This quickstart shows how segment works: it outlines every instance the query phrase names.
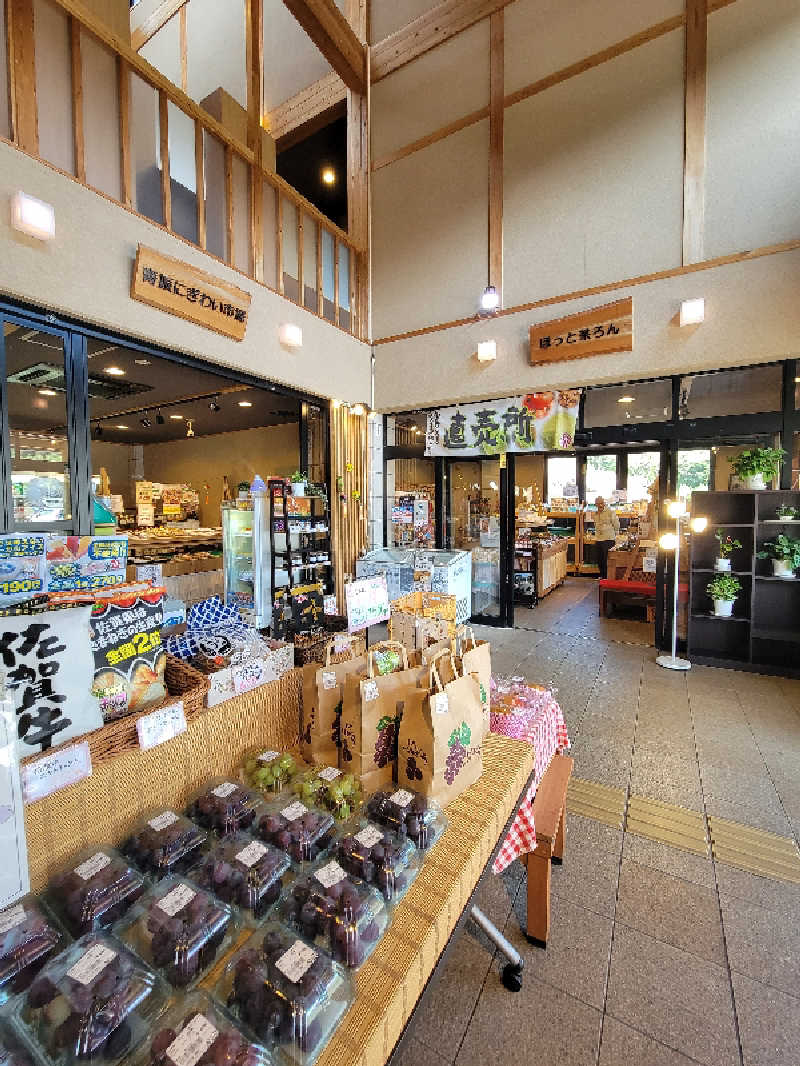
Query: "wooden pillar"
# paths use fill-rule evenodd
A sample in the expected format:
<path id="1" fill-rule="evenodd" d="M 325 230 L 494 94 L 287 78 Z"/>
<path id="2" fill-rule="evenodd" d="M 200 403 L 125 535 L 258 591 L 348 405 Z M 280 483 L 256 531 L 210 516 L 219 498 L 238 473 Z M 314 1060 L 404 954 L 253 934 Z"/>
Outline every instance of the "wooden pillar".
<path id="1" fill-rule="evenodd" d="M 370 206 L 370 147 L 369 143 L 370 87 L 370 57 L 367 49 L 367 89 L 363 94 L 347 90 L 346 98 L 347 114 L 348 230 L 358 250 L 354 257 L 355 277 L 351 279 L 351 291 L 354 291 L 355 301 L 351 300 L 351 333 L 365 340 L 369 329 L 369 306 L 370 288 L 369 284 Z M 347 0 L 345 14 L 358 39 L 364 43 L 368 38 L 368 6 L 365 0 Z"/>
<path id="2" fill-rule="evenodd" d="M 263 168 L 263 146 L 261 120 L 263 101 L 263 41 L 264 37 L 263 14 L 263 0 L 246 0 L 246 47 L 247 81 L 248 147 L 254 152 L 254 162 L 251 168 L 251 259 L 252 275 L 256 281 L 264 281 L 264 264 L 263 200 L 261 172 Z"/>
<path id="3" fill-rule="evenodd" d="M 25 151 L 38 155 L 39 147 L 35 55 L 35 32 L 33 0 L 7 0 L 7 29 L 9 56 L 10 88 L 14 142 Z"/>
<path id="4" fill-rule="evenodd" d="M 699 262 L 704 258 L 704 210 L 706 155 L 707 57 L 707 0 L 686 0 L 685 75 L 685 130 L 683 224 L 683 266 Z"/>
<path id="5" fill-rule="evenodd" d="M 83 87 L 81 45 L 81 29 L 79 21 L 70 15 L 69 20 L 70 54 L 72 90 L 72 106 L 74 169 L 75 175 L 79 182 L 86 185 L 84 124 L 83 117 Z M 120 121 L 122 126 L 125 101 L 120 97 Z M 121 148 L 124 153 L 124 146 L 121 141 Z"/>
<path id="6" fill-rule="evenodd" d="M 490 16 L 490 84 L 488 210 L 488 272 L 489 284 L 495 287 L 500 298 L 500 307 L 503 303 L 503 220 L 504 132 L 504 13 L 502 9 Z"/>

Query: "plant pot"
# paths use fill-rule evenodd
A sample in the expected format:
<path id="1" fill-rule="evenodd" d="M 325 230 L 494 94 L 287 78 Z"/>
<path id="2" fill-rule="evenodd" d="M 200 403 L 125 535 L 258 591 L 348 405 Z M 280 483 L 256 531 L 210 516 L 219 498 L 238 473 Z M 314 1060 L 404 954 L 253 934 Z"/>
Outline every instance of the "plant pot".
<path id="1" fill-rule="evenodd" d="M 713 599 L 714 611 L 714 615 L 718 617 L 732 617 L 732 613 L 735 600 L 727 600 Z"/>
<path id="2" fill-rule="evenodd" d="M 753 475 L 745 476 L 742 479 L 745 489 L 752 491 L 763 490 L 767 487 L 766 486 L 763 473 L 760 472 Z"/>
<path id="3" fill-rule="evenodd" d="M 304 481 L 291 483 L 291 491 L 293 496 L 298 497 L 306 497 L 306 481 Z"/>
<path id="4" fill-rule="evenodd" d="M 780 559 L 772 558 L 773 575 L 776 577 L 787 578 L 793 578 L 794 574 L 794 569 L 790 560 L 786 559 Z"/>
<path id="5" fill-rule="evenodd" d="M 717 557 L 715 561 L 715 565 L 714 569 L 719 572 L 730 572 L 732 568 L 732 562 L 730 558 Z"/>

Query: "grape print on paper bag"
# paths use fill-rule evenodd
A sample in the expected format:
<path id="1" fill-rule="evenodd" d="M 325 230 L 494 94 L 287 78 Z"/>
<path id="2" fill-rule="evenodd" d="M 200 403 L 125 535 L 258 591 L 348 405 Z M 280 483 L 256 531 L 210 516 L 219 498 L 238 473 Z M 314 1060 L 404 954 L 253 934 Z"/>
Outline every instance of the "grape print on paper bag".
<path id="1" fill-rule="evenodd" d="M 444 774 L 445 782 L 449 785 L 453 784 L 456 777 L 467 761 L 472 732 L 466 722 L 462 722 L 460 728 L 453 730 L 448 741 L 448 752 Z"/>

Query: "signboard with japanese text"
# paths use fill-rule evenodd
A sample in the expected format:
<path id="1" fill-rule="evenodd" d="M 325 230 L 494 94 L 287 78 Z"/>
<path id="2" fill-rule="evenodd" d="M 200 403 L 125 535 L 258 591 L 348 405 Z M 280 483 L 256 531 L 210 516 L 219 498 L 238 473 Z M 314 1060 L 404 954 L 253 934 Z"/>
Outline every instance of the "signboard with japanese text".
<path id="1" fill-rule="evenodd" d="M 139 504 L 137 508 L 137 524 L 141 527 L 150 528 L 154 526 L 154 505 L 151 503 L 147 504 Z"/>
<path id="2" fill-rule="evenodd" d="M 632 296 L 619 301 L 573 315 L 543 323 L 530 327 L 530 362 L 533 366 L 559 362 L 601 354 L 633 350 L 633 303 Z"/>
<path id="3" fill-rule="evenodd" d="M 47 546 L 47 591 L 52 593 L 96 589 L 125 583 L 128 548 L 128 536 L 65 536 L 49 535 Z"/>
<path id="4" fill-rule="evenodd" d="M 92 772 L 91 756 L 88 742 L 83 742 L 60 748 L 45 757 L 23 765 L 21 775 L 24 800 L 25 804 L 33 803 L 90 776 Z"/>
<path id="5" fill-rule="evenodd" d="M 176 517 L 180 518 L 182 513 L 182 499 L 183 493 L 182 486 L 178 485 L 163 485 L 161 495 L 163 517 Z"/>
<path id="6" fill-rule="evenodd" d="M 167 256 L 140 244 L 137 251 L 131 288 L 132 298 L 222 334 L 237 341 L 242 341 L 245 335 L 251 298 L 248 292 L 179 260 Z"/>
<path id="7" fill-rule="evenodd" d="M 165 697 L 164 675 L 166 657 L 161 638 L 164 592 L 163 588 L 156 588 L 131 597 L 98 601 L 91 612 L 91 647 L 94 657 L 94 676 L 92 691 L 99 703 L 104 721 L 142 711 Z"/>
<path id="8" fill-rule="evenodd" d="M 533 393 L 523 396 L 434 410 L 428 413 L 425 456 L 444 456 L 501 455 L 507 452 L 524 453 L 529 452 L 567 450 L 572 449 L 580 401 L 580 389 Z"/>
<path id="9" fill-rule="evenodd" d="M 380 622 L 390 620 L 390 610 L 388 589 L 385 575 L 380 575 L 358 579 L 345 584 L 346 609 L 349 633 L 355 633 Z"/>
<path id="10" fill-rule="evenodd" d="M 46 537 L 42 534 L 14 534 L 0 536 L 0 607 L 31 598 L 46 591 Z"/>

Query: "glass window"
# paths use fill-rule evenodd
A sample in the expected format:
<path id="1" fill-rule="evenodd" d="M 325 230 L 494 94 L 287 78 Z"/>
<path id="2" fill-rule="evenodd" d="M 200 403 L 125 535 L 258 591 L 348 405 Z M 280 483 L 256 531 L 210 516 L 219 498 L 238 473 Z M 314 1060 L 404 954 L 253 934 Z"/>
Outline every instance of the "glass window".
<path id="1" fill-rule="evenodd" d="M 447 518 L 447 530 L 448 546 L 458 550 L 466 550 L 472 553 L 472 614 L 499 617 L 501 604 L 500 581 L 500 465 L 497 459 L 476 459 L 448 463 L 449 492 Z"/>
<path id="2" fill-rule="evenodd" d="M 427 413 L 410 412 L 387 417 L 386 447 L 419 447 L 424 448 L 427 423 Z"/>
<path id="3" fill-rule="evenodd" d="M 387 461 L 387 505 L 389 525 L 387 543 L 389 547 L 433 547 L 435 542 L 435 465 L 433 459 L 400 459 Z"/>
<path id="4" fill-rule="evenodd" d="M 657 483 L 660 471 L 660 453 L 656 451 L 647 452 L 629 453 L 628 461 L 627 499 L 629 503 L 638 500 L 646 500 L 651 501 L 658 493 Z M 655 483 L 655 492 L 651 491 Z"/>
<path id="5" fill-rule="evenodd" d="M 547 502 L 549 503 L 555 498 L 563 498 L 568 497 L 577 498 L 577 470 L 576 457 L 572 456 L 552 456 L 547 458 Z"/>
<path id="6" fill-rule="evenodd" d="M 586 480 L 585 497 L 587 502 L 593 503 L 597 496 L 601 496 L 608 500 L 616 489 L 617 483 L 616 479 L 617 459 L 616 454 L 607 454 L 605 455 L 587 455 L 586 468 Z"/>
<path id="7" fill-rule="evenodd" d="M 623 425 L 631 421 L 660 422 L 668 420 L 671 413 L 671 379 L 650 381 L 607 387 L 587 389 L 584 408 L 584 425 L 585 429 Z"/>
<path id="8" fill-rule="evenodd" d="M 711 484 L 711 464 L 712 454 L 711 449 L 689 449 L 678 451 L 677 478 L 677 496 L 683 498 L 690 496 L 693 491 L 707 491 Z"/>
<path id="9" fill-rule="evenodd" d="M 687 376 L 681 379 L 679 414 L 680 419 L 689 419 L 779 411 L 781 407 L 782 377 L 782 365 L 770 365 Z"/>

